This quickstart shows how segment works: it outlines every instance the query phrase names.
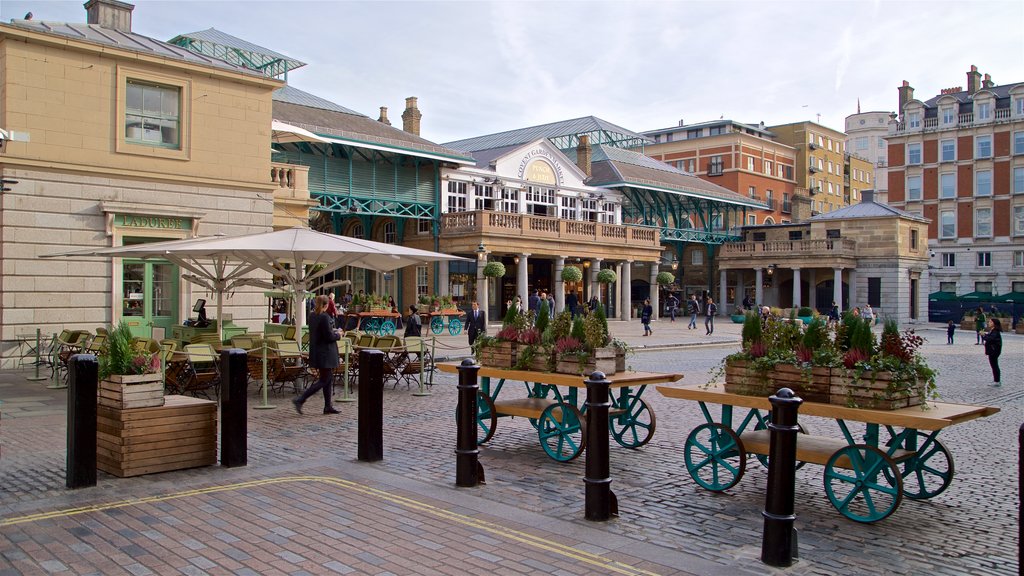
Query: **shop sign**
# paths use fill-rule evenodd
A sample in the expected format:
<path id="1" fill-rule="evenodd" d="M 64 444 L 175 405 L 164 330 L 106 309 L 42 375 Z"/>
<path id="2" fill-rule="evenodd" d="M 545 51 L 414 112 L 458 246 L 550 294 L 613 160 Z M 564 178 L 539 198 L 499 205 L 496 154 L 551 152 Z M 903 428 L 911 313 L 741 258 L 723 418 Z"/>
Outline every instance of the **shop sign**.
<path id="1" fill-rule="evenodd" d="M 190 230 L 192 227 L 192 218 L 127 214 L 116 214 L 114 221 L 115 226 L 130 228 L 156 229 L 167 230 Z"/>
<path id="2" fill-rule="evenodd" d="M 560 185 L 564 182 L 564 173 L 562 164 L 552 153 L 541 146 L 530 150 L 523 156 L 518 168 L 518 178 L 549 184 Z"/>

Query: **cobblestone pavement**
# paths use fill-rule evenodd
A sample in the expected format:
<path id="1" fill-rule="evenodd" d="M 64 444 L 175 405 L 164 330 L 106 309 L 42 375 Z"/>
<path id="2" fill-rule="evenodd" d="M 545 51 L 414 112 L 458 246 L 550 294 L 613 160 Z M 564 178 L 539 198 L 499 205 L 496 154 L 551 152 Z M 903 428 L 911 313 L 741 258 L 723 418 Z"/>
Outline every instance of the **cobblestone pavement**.
<path id="1" fill-rule="evenodd" d="M 170 566 L 184 573 L 260 572 L 451 573 L 454 563 L 471 562 L 465 572 L 623 573 L 619 569 L 669 573 L 673 569 L 699 574 L 1017 574 L 1017 431 L 1024 418 L 1024 336 L 1005 335 L 1002 388 L 991 387 L 987 360 L 971 338 L 947 347 L 942 329 L 919 329 L 929 340 L 924 349 L 931 365 L 938 368 L 941 400 L 998 406 L 1000 414 L 952 427 L 939 436 L 955 459 L 956 477 L 947 491 L 928 501 L 905 500 L 891 518 L 865 526 L 843 518 L 825 498 L 820 465 L 801 468 L 796 485 L 800 560 L 786 571 L 769 569 L 759 562 L 766 471 L 752 458 L 742 481 L 724 494 L 709 493 L 692 483 L 681 459 L 684 436 L 704 420 L 696 404 L 664 398 L 651 389 L 645 395 L 658 417 L 656 434 L 648 445 L 635 451 L 611 445 L 612 486 L 619 499 L 620 517 L 604 524 L 583 521 L 584 458 L 559 464 L 546 457 L 528 420 L 501 418 L 494 438 L 481 449 L 488 484 L 472 489 L 454 489 L 455 377 L 438 374 L 430 397 L 414 397 L 406 390 L 385 391 L 385 460 L 372 465 L 356 462 L 356 405 L 340 403 L 341 416 L 296 415 L 285 396 L 272 397 L 276 410 L 249 410 L 249 466 L 238 469 L 210 467 L 122 480 L 102 474 L 96 489 L 64 490 L 65 393 L 22 380 L 24 373 L 0 373 L 0 518 L 8 519 L 143 496 L 166 498 L 156 502 L 56 519 L 34 520 L 0 528 L 0 573 L 44 573 L 72 567 L 72 573 L 105 572 L 116 564 L 131 574 L 166 573 Z M 679 323 L 657 322 L 654 337 L 641 337 L 640 323 L 611 322 L 613 334 L 631 343 L 649 346 L 628 360 L 635 370 L 682 371 L 685 384 L 705 382 L 721 357 L 735 349 L 739 326 L 719 323 L 712 341 Z M 390 497 L 411 499 L 497 525 L 510 534 L 530 532 L 569 548 L 552 551 L 396 504 Z M 230 486 L 265 480 L 277 482 L 173 499 L 181 491 Z M 447 337 L 439 341 L 438 356 L 461 357 L 463 338 Z M 816 433 L 840 434 L 833 421 L 802 417 L 801 421 Z M 570 555 L 585 553 L 618 560 L 623 566 L 584 562 Z M 189 537 L 174 533 L 175 522 L 185 522 Z M 99 564 L 106 551 L 113 553 L 114 564 Z M 330 480 L 286 481 L 298 477 Z M 189 546 L 206 546 L 199 554 Z"/>

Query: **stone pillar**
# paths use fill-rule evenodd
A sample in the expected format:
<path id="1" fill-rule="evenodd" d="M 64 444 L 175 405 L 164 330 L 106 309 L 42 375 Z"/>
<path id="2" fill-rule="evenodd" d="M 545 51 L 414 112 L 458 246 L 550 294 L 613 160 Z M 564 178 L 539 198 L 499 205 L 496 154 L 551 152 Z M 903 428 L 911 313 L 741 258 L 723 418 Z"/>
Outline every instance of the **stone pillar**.
<path id="1" fill-rule="evenodd" d="M 632 261 L 627 261 L 621 264 L 621 273 L 619 276 L 619 282 L 622 287 L 620 291 L 620 312 L 619 316 L 622 321 L 629 321 L 631 318 L 631 304 L 630 299 L 631 271 Z"/>
<path id="2" fill-rule="evenodd" d="M 851 309 L 859 305 L 861 301 L 858 297 L 857 282 L 857 272 L 855 268 L 852 268 L 848 273 L 848 294 L 849 306 Z"/>
<path id="3" fill-rule="evenodd" d="M 660 316 L 660 295 L 659 287 L 657 283 L 657 275 L 659 271 L 659 265 L 658 261 L 650 262 L 650 297 L 652 309 L 652 320 L 657 320 Z"/>
<path id="4" fill-rule="evenodd" d="M 554 292 L 553 296 L 555 299 L 554 313 L 557 314 L 565 309 L 565 283 L 562 277 L 562 272 L 564 268 L 565 261 L 564 257 L 559 256 L 555 258 L 554 275 Z"/>
<path id="5" fill-rule="evenodd" d="M 450 295 L 449 267 L 449 263 L 446 259 L 439 262 L 438 273 L 438 281 L 440 293 L 442 295 Z M 396 285 L 395 290 L 399 295 L 401 292 L 401 286 Z M 397 293 L 396 295 L 396 302 L 398 302 Z M 413 297 L 415 302 L 415 294 Z"/>
<path id="6" fill-rule="evenodd" d="M 843 310 L 842 305 L 842 268 L 834 268 L 834 282 L 833 301 L 839 306 L 841 311 Z"/>
<path id="7" fill-rule="evenodd" d="M 741 306 L 746 297 L 744 277 L 744 271 L 740 269 L 735 270 L 736 276 L 736 282 L 735 301 L 736 307 Z"/>
<path id="8" fill-rule="evenodd" d="M 801 281 L 801 268 L 793 268 L 793 307 L 797 308 L 801 307 L 802 296 Z"/>
<path id="9" fill-rule="evenodd" d="M 621 304 L 622 300 L 622 282 L 621 282 L 623 271 L 624 263 L 620 262 L 615 265 L 616 276 L 620 280 L 615 283 L 614 296 L 609 295 L 609 301 L 610 303 L 614 297 L 614 301 Z M 619 308 L 621 308 L 620 304 Z"/>
<path id="10" fill-rule="evenodd" d="M 808 302 L 808 306 L 813 309 L 817 309 L 816 294 L 816 272 L 813 268 L 809 270 L 808 277 L 809 289 Z"/>
<path id="11" fill-rule="evenodd" d="M 764 305 L 763 282 L 763 268 L 755 268 L 755 305 L 760 306 Z"/>
<path id="12" fill-rule="evenodd" d="M 599 290 L 599 286 L 596 280 L 597 273 L 600 269 L 603 259 L 599 258 L 594 258 L 591 263 L 590 272 L 588 281 L 590 285 L 589 287 L 591 295 L 598 295 L 600 300 Z"/>
<path id="13" fill-rule="evenodd" d="M 529 296 L 528 281 L 528 259 L 530 254 L 522 252 L 519 256 L 519 261 L 517 271 L 517 293 L 520 296 L 524 312 L 528 309 Z"/>
<path id="14" fill-rule="evenodd" d="M 718 308 L 721 313 L 726 314 L 730 312 L 727 306 L 727 270 L 720 268 L 719 279 L 720 284 L 719 291 Z"/>

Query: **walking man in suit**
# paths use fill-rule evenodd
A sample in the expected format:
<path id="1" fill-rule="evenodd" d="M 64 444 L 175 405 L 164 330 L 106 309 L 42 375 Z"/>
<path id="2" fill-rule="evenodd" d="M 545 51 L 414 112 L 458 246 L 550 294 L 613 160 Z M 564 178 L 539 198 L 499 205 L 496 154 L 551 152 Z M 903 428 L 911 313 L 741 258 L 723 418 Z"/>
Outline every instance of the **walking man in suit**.
<path id="1" fill-rule="evenodd" d="M 468 324 L 468 340 L 471 347 L 478 336 L 486 333 L 486 317 L 485 312 L 479 309 L 479 303 L 474 301 L 467 320 Z"/>

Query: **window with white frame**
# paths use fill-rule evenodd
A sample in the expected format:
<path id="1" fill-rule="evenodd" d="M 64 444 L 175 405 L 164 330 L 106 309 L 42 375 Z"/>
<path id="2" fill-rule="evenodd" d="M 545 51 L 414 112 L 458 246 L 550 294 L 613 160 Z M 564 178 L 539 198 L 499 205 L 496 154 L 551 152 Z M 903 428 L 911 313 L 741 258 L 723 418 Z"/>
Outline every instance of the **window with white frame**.
<path id="1" fill-rule="evenodd" d="M 1016 131 L 1013 135 L 1013 155 L 1024 155 L 1024 131 Z M 1024 101 L 1023 99 L 1019 101 Z"/>
<path id="2" fill-rule="evenodd" d="M 975 292 L 981 292 L 992 293 L 993 283 L 989 281 L 979 281 L 974 283 Z"/>
<path id="3" fill-rule="evenodd" d="M 1024 206 L 1015 206 L 1013 210 L 1012 220 L 1013 236 L 1024 236 Z"/>
<path id="4" fill-rule="evenodd" d="M 685 162 L 687 162 L 687 166 L 686 171 L 690 173 L 694 173 L 695 171 L 695 161 L 694 159 L 690 159 Z"/>
<path id="5" fill-rule="evenodd" d="M 1014 98 L 1014 108 L 1016 115 L 1021 116 L 1019 115 L 1024 115 L 1024 97 Z"/>
<path id="6" fill-rule="evenodd" d="M 942 108 L 942 125 L 950 125 L 955 123 L 957 115 L 957 108 L 951 106 Z"/>
<path id="7" fill-rule="evenodd" d="M 919 240 L 919 231 L 916 229 L 910 229 L 910 249 L 917 252 Z"/>
<path id="8" fill-rule="evenodd" d="M 598 203 L 596 199 L 580 198 L 579 203 L 580 219 L 584 221 L 597 222 L 598 220 Z"/>
<path id="9" fill-rule="evenodd" d="M 747 225 L 751 226 L 756 225 L 756 215 L 751 214 L 747 214 Z"/>
<path id="10" fill-rule="evenodd" d="M 975 196 L 992 196 L 992 172 L 989 170 L 980 170 L 975 173 Z"/>
<path id="11" fill-rule="evenodd" d="M 985 251 L 977 252 L 977 267 L 991 267 L 991 252 Z M 976 290 L 979 291 L 990 291 L 991 289 L 987 290 Z"/>
<path id="12" fill-rule="evenodd" d="M 755 199 L 757 198 L 756 187 L 754 186 L 748 186 L 748 193 L 750 198 Z"/>
<path id="13" fill-rule="evenodd" d="M 567 220 L 577 220 L 577 197 L 563 196 L 559 198 L 559 218 Z"/>
<path id="14" fill-rule="evenodd" d="M 975 229 L 975 238 L 990 238 L 992 235 L 992 215 L 991 208 L 985 207 L 980 207 L 975 209 L 974 219 Z"/>
<path id="15" fill-rule="evenodd" d="M 1020 167 L 1013 167 L 1013 194 L 1020 194 L 1024 193 L 1024 166 Z"/>
<path id="16" fill-rule="evenodd" d="M 723 171 L 723 165 L 724 167 L 723 158 L 721 155 L 714 155 L 716 156 L 711 156 L 709 160 L 708 171 L 707 171 L 709 175 L 721 175 Z"/>
<path id="17" fill-rule="evenodd" d="M 952 162 L 956 160 L 956 143 L 955 139 L 949 139 L 940 141 L 940 148 L 941 152 L 940 157 L 940 162 Z"/>
<path id="18" fill-rule="evenodd" d="M 912 201 L 917 200 L 921 200 L 922 195 L 921 184 L 922 180 L 921 176 L 907 176 L 907 200 Z"/>
<path id="19" fill-rule="evenodd" d="M 429 294 L 429 283 L 428 266 L 416 266 L 416 292 L 417 296 Z"/>
<path id="20" fill-rule="evenodd" d="M 941 253 L 941 263 L 942 267 L 956 267 L 956 253 L 948 252 L 950 253 Z"/>
<path id="21" fill-rule="evenodd" d="M 362 222 L 356 222 L 349 228 L 348 237 L 360 239 L 365 239 L 365 231 Z"/>
<path id="22" fill-rule="evenodd" d="M 814 144 L 815 140 L 815 135 L 812 133 L 808 133 L 809 138 L 808 142 L 811 144 Z"/>
<path id="23" fill-rule="evenodd" d="M 860 151 L 864 151 L 868 150 L 869 144 L 869 140 L 867 136 L 864 136 L 855 138 L 854 142 L 855 146 L 855 150 Z"/>
<path id="24" fill-rule="evenodd" d="M 1013 251 L 1013 267 L 1018 268 L 1024 268 L 1024 251 Z M 1013 290 L 1016 291 L 1024 291 L 1024 289 L 1020 290 Z M 1016 282 L 1013 284 L 1017 284 Z M 1024 285 L 1024 283 L 1020 284 Z"/>
<path id="25" fill-rule="evenodd" d="M 494 186 L 474 184 L 474 202 L 476 210 L 494 210 L 496 204 L 495 191 Z"/>
<path id="26" fill-rule="evenodd" d="M 921 120 L 920 113 L 916 112 L 908 114 L 908 128 L 920 128 Z"/>
<path id="27" fill-rule="evenodd" d="M 828 182 L 828 194 L 834 194 L 833 182 Z"/>
<path id="28" fill-rule="evenodd" d="M 447 212 L 451 213 L 467 211 L 467 183 L 449 180 L 447 186 L 448 195 L 447 200 Z"/>
<path id="29" fill-rule="evenodd" d="M 820 147 L 824 147 L 824 139 L 822 136 L 818 136 L 818 144 Z"/>
<path id="30" fill-rule="evenodd" d="M 830 161 L 828 161 L 827 164 L 827 172 L 830 174 L 834 173 L 833 172 L 833 163 Z"/>
<path id="31" fill-rule="evenodd" d="M 170 148 L 180 148 L 180 104 L 182 88 L 178 87 L 146 83 L 128 79 L 126 84 L 125 99 L 125 140 L 130 143 Z"/>
<path id="32" fill-rule="evenodd" d="M 883 150 L 887 148 L 887 144 L 885 138 L 886 137 L 879 136 L 877 140 L 877 147 Z"/>
<path id="33" fill-rule="evenodd" d="M 703 266 L 703 248 L 698 248 L 691 251 L 691 265 L 696 266 Z"/>
<path id="34" fill-rule="evenodd" d="M 748 156 L 747 159 L 747 169 L 750 171 L 754 171 L 755 167 L 755 160 L 752 156 Z"/>
<path id="35" fill-rule="evenodd" d="M 763 172 L 767 175 L 772 175 L 773 171 L 773 162 L 768 160 L 763 160 L 763 168 L 764 166 Z"/>
<path id="36" fill-rule="evenodd" d="M 501 212 L 510 213 L 519 213 L 519 190 L 515 188 L 502 188 L 500 196 L 501 198 L 497 209 Z"/>
<path id="37" fill-rule="evenodd" d="M 992 141 L 990 135 L 976 136 L 976 149 L 975 158 L 990 158 L 992 155 Z"/>
<path id="38" fill-rule="evenodd" d="M 954 211 L 950 210 L 945 210 L 940 212 L 940 238 L 947 239 L 956 238 L 956 224 Z"/>
<path id="39" fill-rule="evenodd" d="M 387 221 L 383 226 L 383 242 L 387 244 L 397 244 L 397 236 L 396 225 L 394 221 Z"/>
<path id="40" fill-rule="evenodd" d="M 417 234 L 423 235 L 424 234 L 430 234 L 432 231 L 432 220 L 428 219 L 417 219 Z"/>
<path id="41" fill-rule="evenodd" d="M 818 168 L 819 170 L 823 170 L 824 168 L 824 162 L 823 160 L 819 158 L 817 161 Z"/>
<path id="42" fill-rule="evenodd" d="M 940 176 L 940 180 L 939 199 L 953 199 L 956 195 L 956 177 L 955 173 L 942 173 Z"/>
<path id="43" fill-rule="evenodd" d="M 526 193 L 526 213 L 538 216 L 551 216 L 555 205 L 555 193 L 554 189 L 537 186 L 528 186 Z"/>
<path id="44" fill-rule="evenodd" d="M 829 151 L 832 151 L 833 149 L 833 143 L 831 139 L 826 139 L 827 147 Z"/>
<path id="45" fill-rule="evenodd" d="M 907 165 L 917 165 L 921 164 L 921 143 L 910 143 L 907 147 Z"/>
<path id="46" fill-rule="evenodd" d="M 976 120 L 986 120 L 990 118 L 991 114 L 991 103 L 987 102 L 975 102 L 976 110 Z"/>
<path id="47" fill-rule="evenodd" d="M 616 204 L 612 202 L 599 203 L 599 222 L 611 224 L 615 222 L 615 218 Z"/>

